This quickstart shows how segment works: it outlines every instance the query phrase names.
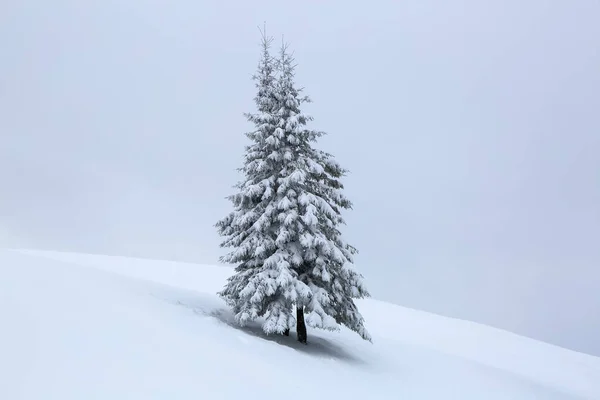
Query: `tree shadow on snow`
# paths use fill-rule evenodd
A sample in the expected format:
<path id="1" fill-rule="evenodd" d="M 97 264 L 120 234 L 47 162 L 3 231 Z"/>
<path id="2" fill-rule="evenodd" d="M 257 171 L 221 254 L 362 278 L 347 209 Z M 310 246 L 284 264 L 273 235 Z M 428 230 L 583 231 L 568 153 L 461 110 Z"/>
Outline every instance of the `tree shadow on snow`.
<path id="1" fill-rule="evenodd" d="M 218 299 L 213 296 L 203 295 L 196 293 L 185 297 L 181 296 L 177 299 L 171 300 L 172 303 L 189 309 L 199 315 L 210 317 L 242 333 L 264 340 L 279 344 L 311 356 L 354 364 L 358 365 L 367 363 L 362 359 L 357 357 L 349 352 L 349 350 L 325 338 L 315 335 L 315 330 L 309 330 L 309 336 L 307 345 L 299 343 L 296 338 L 296 331 L 291 331 L 290 336 L 286 336 L 279 334 L 265 334 L 258 320 L 242 327 L 237 324 L 231 311 Z"/>

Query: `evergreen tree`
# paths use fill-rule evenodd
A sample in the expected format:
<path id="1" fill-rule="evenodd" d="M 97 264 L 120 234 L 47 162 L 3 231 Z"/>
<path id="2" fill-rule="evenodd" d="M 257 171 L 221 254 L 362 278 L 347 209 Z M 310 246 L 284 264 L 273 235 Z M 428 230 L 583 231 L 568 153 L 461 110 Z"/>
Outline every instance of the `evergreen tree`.
<path id="1" fill-rule="evenodd" d="M 234 203 L 234 211 L 217 224 L 220 234 L 227 238 L 221 245 L 234 248 L 222 261 L 238 264 L 234 274 L 220 294 L 234 310 L 236 319 L 240 324 L 264 316 L 263 330 L 268 333 L 286 333 L 294 323 L 293 312 L 295 308 L 298 341 L 307 343 L 306 325 L 335 331 L 343 324 L 368 341 L 370 336 L 364 326 L 364 321 L 352 299 L 369 296 L 361 277 L 352 266 L 355 249 L 344 242 L 339 229 L 344 222 L 340 211 L 351 208 L 351 203 L 342 193 L 343 186 L 340 179 L 346 172 L 329 154 L 316 149 L 312 144 L 324 133 L 308 129 L 306 125 L 313 118 L 302 113 L 299 106 L 309 101 L 294 84 L 294 59 L 283 45 L 276 64 L 269 54 L 270 39 L 263 37 L 263 53 L 256 76 L 258 93 L 255 99 L 259 111 L 255 114 L 248 114 L 248 120 L 255 124 L 255 130 L 247 135 L 253 143 L 246 148 L 245 161 L 242 171 L 246 179 L 237 185 L 238 193 L 228 198 Z M 278 74 L 273 74 L 276 65 Z"/>

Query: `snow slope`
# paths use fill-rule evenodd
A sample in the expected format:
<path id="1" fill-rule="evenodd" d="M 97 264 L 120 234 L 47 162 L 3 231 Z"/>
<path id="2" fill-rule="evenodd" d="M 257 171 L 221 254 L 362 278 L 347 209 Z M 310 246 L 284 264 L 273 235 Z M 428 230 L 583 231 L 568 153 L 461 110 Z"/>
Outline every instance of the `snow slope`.
<path id="1" fill-rule="evenodd" d="M 51 252 L 0 250 L 0 399 L 282 399 L 328 398 L 366 399 L 600 399 L 600 358 L 578 353 L 471 322 L 451 319 L 372 300 L 361 301 L 359 305 L 374 340 L 373 345 L 363 341 L 357 335 L 346 330 L 337 333 L 309 330 L 309 346 L 298 345 L 294 337 L 265 337 L 256 324 L 242 330 L 234 326 L 229 311 L 215 295 L 231 272 L 229 268 L 126 258 Z"/>

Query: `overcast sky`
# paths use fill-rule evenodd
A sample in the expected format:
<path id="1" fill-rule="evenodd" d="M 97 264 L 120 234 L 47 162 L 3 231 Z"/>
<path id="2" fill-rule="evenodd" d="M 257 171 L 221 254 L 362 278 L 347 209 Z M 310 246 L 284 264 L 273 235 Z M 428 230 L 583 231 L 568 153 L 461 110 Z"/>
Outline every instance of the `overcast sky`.
<path id="1" fill-rule="evenodd" d="M 352 172 L 344 182 L 355 209 L 347 214 L 347 239 L 361 251 L 357 263 L 374 297 L 413 307 L 485 323 L 600 356 L 600 6 L 598 0 L 553 1 L 532 0 L 458 1 L 235 1 L 11 0 L 0 2 L 0 246 L 39 248 L 139 256 L 216 263 L 221 251 L 214 223 L 231 209 L 224 197 L 232 192 L 246 139 L 242 133 L 252 128 L 241 114 L 253 110 L 254 87 L 251 78 L 259 56 L 259 26 L 266 20 L 268 33 L 289 40 L 299 62 L 297 81 L 315 101 L 307 110 L 316 118 L 313 127 L 330 133 L 320 144 Z"/>

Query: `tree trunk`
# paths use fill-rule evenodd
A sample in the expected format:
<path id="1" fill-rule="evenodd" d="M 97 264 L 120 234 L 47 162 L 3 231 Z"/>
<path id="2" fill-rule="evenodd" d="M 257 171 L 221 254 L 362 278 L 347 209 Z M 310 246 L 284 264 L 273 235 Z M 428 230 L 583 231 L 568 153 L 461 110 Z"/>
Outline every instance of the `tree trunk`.
<path id="1" fill-rule="evenodd" d="M 300 343 L 307 344 L 307 330 L 304 317 L 304 308 L 302 307 L 297 307 L 296 312 L 297 310 L 297 328 L 296 326 L 298 340 Z"/>
<path id="2" fill-rule="evenodd" d="M 290 334 L 290 330 L 288 327 L 283 333 L 284 336 L 289 336 Z"/>

